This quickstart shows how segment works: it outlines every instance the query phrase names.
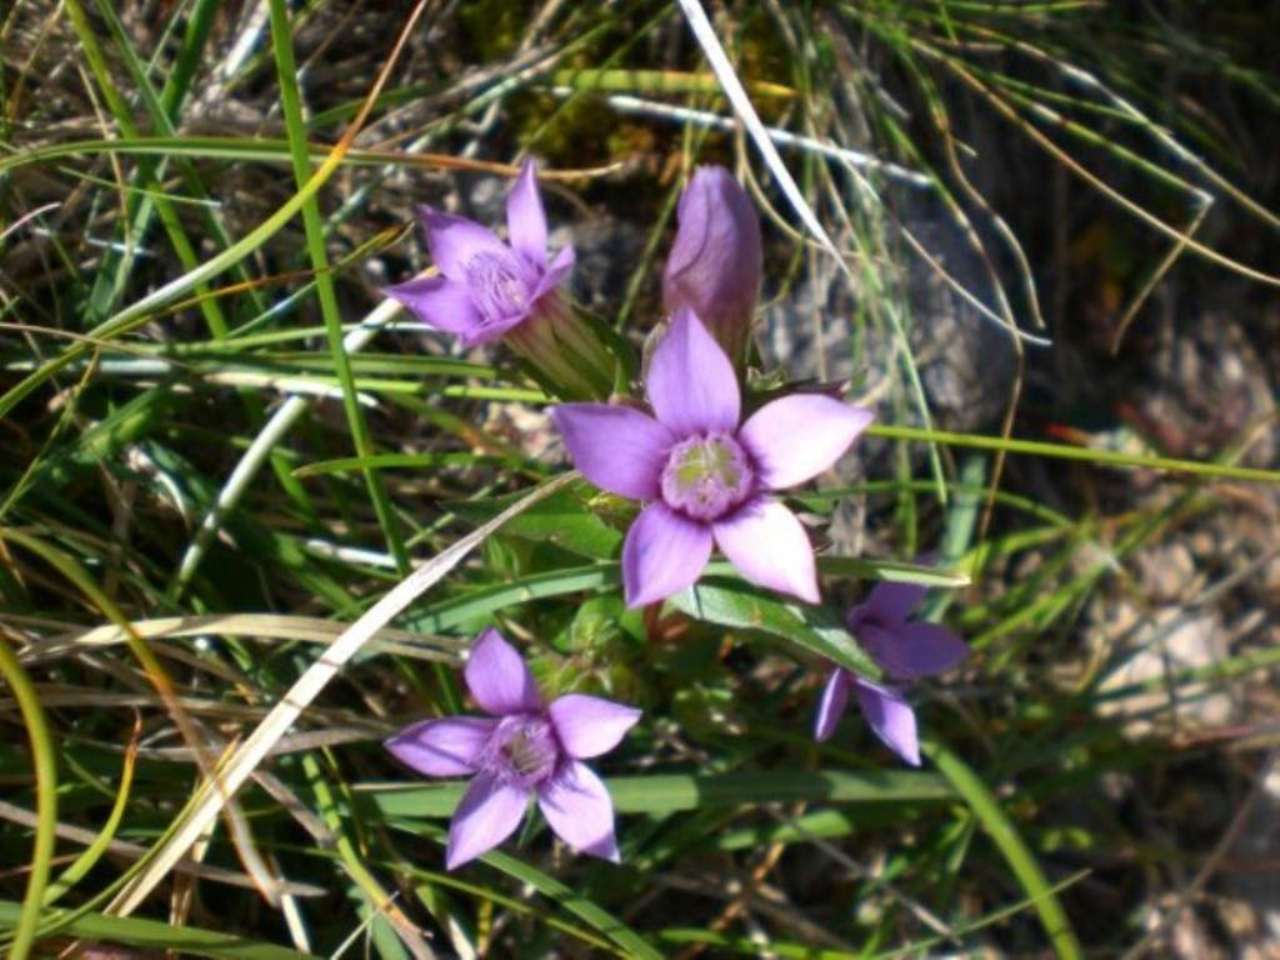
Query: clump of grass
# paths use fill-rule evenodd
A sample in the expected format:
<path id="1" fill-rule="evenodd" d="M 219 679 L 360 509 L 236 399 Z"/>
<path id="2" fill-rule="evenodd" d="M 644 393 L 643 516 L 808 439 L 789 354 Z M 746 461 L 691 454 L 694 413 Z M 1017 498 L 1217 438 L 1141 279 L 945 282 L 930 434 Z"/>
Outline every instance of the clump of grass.
<path id="1" fill-rule="evenodd" d="M 1266 313 L 1212 345 L 1189 328 L 1217 318 L 1203 305 L 1234 296 L 1247 308 L 1280 281 L 1265 264 L 1275 229 L 1275 87 L 1266 70 L 1267 11 L 1134 8 L 1088 2 L 741 4 L 711 24 L 780 158 L 763 159 L 689 25 L 692 4 L 372 6 L 19 0 L 0 20 L 0 538 L 0 938 L 15 957 L 96 941 L 204 955 L 609 955 L 903 956 L 946 951 L 1167 954 L 1172 942 L 1223 940 L 1223 905 L 1244 890 L 1222 867 L 1265 804 L 1267 682 L 1274 668 L 1274 384 Z M 846 385 L 881 413 L 865 463 L 789 500 L 834 543 L 822 562 L 827 607 L 799 610 L 714 567 L 705 590 L 641 612 L 622 605 L 618 553 L 631 508 L 569 476 L 544 416 L 544 389 L 500 350 L 454 351 L 379 294 L 430 264 L 412 228 L 418 202 L 486 219 L 522 151 L 543 158 L 552 221 L 569 225 L 580 254 L 576 294 L 608 308 L 593 320 L 633 361 L 661 312 L 659 277 L 685 172 L 709 160 L 734 165 L 765 215 L 765 318 L 788 337 L 757 339 L 750 385 L 763 397 L 803 370 Z M 600 692 L 644 707 L 645 720 L 601 767 L 620 818 L 621 867 L 571 857 L 538 822 L 464 872 L 443 872 L 443 839 L 460 790 L 406 779 L 380 742 L 411 720 L 464 710 L 457 669 L 472 635 L 494 623 L 526 648 L 545 690 Z M 919 696 L 926 766 L 902 770 L 853 720 L 822 746 L 809 736 L 825 658 L 861 655 L 834 644 L 836 617 L 878 578 L 929 579 L 928 615 L 963 633 L 975 651 L 963 668 Z M 1190 453 L 1151 433 L 1142 395 L 1222 343 L 1205 364 L 1254 378 Z M 934 422 L 965 362 L 1001 411 L 942 431 Z M 1187 622 L 1222 642 L 1212 661 L 1180 659 Z M 1225 692 L 1240 701 L 1226 720 L 1197 706 Z M 1163 650 L 1165 671 L 1123 671 Z M 1190 571 L 1172 586 L 1150 572 L 1178 566 Z"/>

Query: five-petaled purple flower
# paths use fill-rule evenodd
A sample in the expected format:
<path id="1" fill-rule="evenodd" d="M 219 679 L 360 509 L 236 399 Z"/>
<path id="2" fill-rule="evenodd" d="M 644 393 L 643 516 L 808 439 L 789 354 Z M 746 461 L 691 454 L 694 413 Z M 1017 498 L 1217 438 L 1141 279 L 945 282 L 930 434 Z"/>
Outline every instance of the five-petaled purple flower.
<path id="1" fill-rule="evenodd" d="M 942 626 L 926 622 L 908 622 L 907 618 L 924 596 L 925 588 L 916 584 L 882 583 L 874 587 L 866 601 L 852 609 L 847 618 L 848 628 L 894 684 L 903 684 L 946 671 L 964 659 L 969 649 L 962 639 Z M 851 687 L 856 693 L 862 710 L 874 733 L 906 762 L 918 766 L 920 759 L 915 715 L 900 686 L 886 686 L 873 683 L 842 668 L 836 668 L 825 687 L 815 719 L 815 739 L 822 741 L 831 737 L 846 706 Z"/>
<path id="2" fill-rule="evenodd" d="M 596 696 L 567 694 L 545 705 L 522 658 L 492 627 L 476 638 L 464 671 L 469 691 L 488 717 L 459 716 L 420 722 L 407 727 L 385 744 L 400 761 L 428 776 L 474 776 L 453 815 L 445 861 L 450 871 L 502 843 L 519 825 L 532 794 L 555 833 L 574 850 L 618 862 L 613 806 L 605 785 L 582 761 L 611 751 L 640 717 L 640 711 Z"/>
<path id="3" fill-rule="evenodd" d="M 491 230 L 471 220 L 423 207 L 419 210 L 424 221 L 430 253 L 440 272 L 437 276 L 412 280 L 390 288 L 385 292 L 408 307 L 428 326 L 457 335 L 466 347 L 495 340 L 528 318 L 547 295 L 553 293 L 574 268 L 574 249 L 567 245 L 549 261 L 547 247 L 547 225 L 532 160 L 526 160 L 506 202 L 509 243 L 504 243 Z"/>
<path id="4" fill-rule="evenodd" d="M 622 569 L 627 605 L 634 607 L 665 599 L 695 582 L 708 562 L 714 542 L 749 581 L 817 603 L 818 591 L 812 547 L 798 518 L 768 492 L 800 484 L 831 466 L 872 419 L 872 412 L 820 394 L 796 394 L 769 402 L 740 425 L 740 393 L 732 365 L 691 309 L 678 311 L 669 330 L 653 354 L 646 379 L 647 396 L 655 417 L 625 406 L 569 403 L 552 409 L 552 416 L 578 469 L 597 486 L 621 496 L 649 502 L 629 530 L 622 549 Z"/>

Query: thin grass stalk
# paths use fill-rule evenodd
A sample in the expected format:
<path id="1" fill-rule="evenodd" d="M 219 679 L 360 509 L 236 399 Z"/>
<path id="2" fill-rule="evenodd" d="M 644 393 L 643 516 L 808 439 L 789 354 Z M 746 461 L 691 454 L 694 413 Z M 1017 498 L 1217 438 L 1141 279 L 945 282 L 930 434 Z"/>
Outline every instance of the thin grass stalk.
<path id="1" fill-rule="evenodd" d="M 1240 480 L 1275 485 L 1280 483 L 1280 470 L 1243 467 L 1227 464 L 1148 456 L 1044 442 L 947 432 L 914 427 L 873 424 L 866 429 L 868 434 L 887 438 L 917 440 L 940 444 L 1088 462 L 1097 465 L 1144 468 L 1211 478 Z"/>
<path id="2" fill-rule="evenodd" d="M 23 719 L 31 746 L 35 779 L 37 822 L 30 863 L 30 870 L 25 896 L 14 926 L 14 936 L 7 955 L 11 960 L 26 960 L 34 944 L 54 851 L 57 816 L 57 767 L 52 737 L 34 685 L 5 640 L 0 639 L 0 674 L 11 689 Z"/>
<path id="3" fill-rule="evenodd" d="M 316 287 L 335 371 L 342 389 L 344 408 L 357 457 L 370 457 L 375 451 L 368 425 L 358 401 L 349 359 L 343 344 L 342 321 L 325 248 L 325 235 L 316 199 L 312 197 L 301 207 L 308 251 L 316 277 Z M 306 147 L 306 131 L 296 79 L 296 68 L 288 13 L 283 0 L 270 0 L 271 33 L 279 80 L 282 108 L 290 144 L 295 179 L 300 189 L 312 173 Z M 366 468 L 363 474 L 379 525 L 401 576 L 409 571 L 409 560 L 381 474 Z"/>
<path id="4" fill-rule="evenodd" d="M 1083 952 L 1073 928 L 1033 853 L 1027 846 L 989 788 L 962 760 L 940 743 L 925 739 L 921 744 L 922 750 L 968 804 L 1002 854 L 1035 907 L 1059 960 L 1082 960 Z"/>

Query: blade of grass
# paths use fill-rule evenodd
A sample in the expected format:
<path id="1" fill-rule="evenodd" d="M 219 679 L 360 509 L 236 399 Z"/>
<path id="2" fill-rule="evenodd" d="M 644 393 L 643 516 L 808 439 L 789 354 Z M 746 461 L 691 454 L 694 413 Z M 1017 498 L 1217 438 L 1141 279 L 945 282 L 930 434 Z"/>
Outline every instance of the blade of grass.
<path id="1" fill-rule="evenodd" d="M 309 617 L 262 614 L 216 614 L 133 621 L 129 630 L 144 638 L 179 637 L 211 635 L 273 639 L 328 644 L 337 638 L 347 626 L 341 623 Z M 33 661 L 67 655 L 79 647 L 102 647 L 128 642 L 128 633 L 116 624 L 82 630 L 74 629 L 60 635 L 33 642 L 22 652 L 22 661 Z M 370 639 L 370 644 L 390 652 L 415 656 L 431 656 L 452 661 L 457 660 L 457 652 L 469 642 L 445 636 L 432 637 L 384 627 Z"/>
<path id="2" fill-rule="evenodd" d="M 1078 939 L 1053 889 L 1048 882 L 1038 862 L 1019 834 L 1016 827 L 1004 812 L 995 796 L 969 766 L 944 746 L 935 741 L 925 740 L 921 745 L 924 752 L 968 805 L 998 848 L 1029 898 L 1033 901 L 1047 935 L 1060 960 L 1082 960 L 1083 955 Z"/>
<path id="3" fill-rule="evenodd" d="M 47 910 L 64 894 L 84 878 L 110 848 L 123 818 L 130 796 L 140 737 L 142 732 L 141 715 L 135 717 L 133 734 L 126 748 L 121 768 L 120 781 L 112 807 L 93 841 L 59 877 L 56 881 L 48 886 L 42 901 L 43 907 Z"/>
<path id="4" fill-rule="evenodd" d="M 316 286 L 334 368 L 342 388 L 344 408 L 356 455 L 363 458 L 376 455 L 367 422 L 358 402 L 350 362 L 343 344 L 342 321 L 325 247 L 325 236 L 317 202 L 313 195 L 302 205 L 302 214 L 308 251 L 316 278 Z M 282 110 L 288 135 L 295 178 L 298 187 L 302 189 L 311 175 L 311 166 L 307 151 L 307 136 L 296 79 L 296 68 L 288 12 L 283 0 L 270 0 L 271 35 L 278 73 Z M 378 523 L 401 576 L 409 571 L 408 553 L 398 529 L 383 479 L 378 471 L 365 467 L 362 471 Z"/>
<path id="5" fill-rule="evenodd" d="M 22 905 L 9 904 L 9 927 L 14 930 L 14 938 L 7 955 L 12 960 L 26 960 L 34 943 L 54 850 L 57 815 L 57 768 L 52 739 L 35 687 L 5 640 L 0 639 L 0 675 L 9 686 L 18 705 L 31 746 L 35 779 L 37 824 L 30 862 L 30 872 Z M 5 915 L 0 913 L 0 923 Z"/>
<path id="6" fill-rule="evenodd" d="M 232 934 L 188 926 L 174 926 L 162 921 L 112 917 L 99 914 L 87 914 L 72 921 L 67 927 L 68 935 L 95 941 L 111 941 L 155 951 L 172 951 L 224 960 L 316 960 L 311 956 L 272 944 L 239 937 Z M 0 926 L 12 926 L 20 913 L 19 905 L 9 901 L 0 901 Z M 66 911 L 53 911 L 55 918 Z"/>
<path id="7" fill-rule="evenodd" d="M 948 432 L 914 427 L 872 424 L 866 431 L 870 434 L 887 438 L 906 439 L 948 445 L 1089 462 L 1096 465 L 1134 467 L 1216 478 L 1274 484 L 1280 484 L 1280 471 L 1223 464 L 1130 454 L 1117 451 L 1085 448 L 1047 442 Z"/>
<path id="8" fill-rule="evenodd" d="M 107 617 L 125 632 L 127 645 L 193 754 L 200 770 L 206 779 L 213 776 L 213 761 L 198 726 L 182 703 L 172 679 L 149 644 L 131 628 L 129 620 L 116 604 L 89 574 L 74 556 L 35 537 L 14 529 L 0 528 L 0 540 L 9 540 L 34 553 L 55 569 Z M 269 881 L 254 871 L 256 850 L 238 848 L 246 870 L 260 882 L 260 889 L 269 889 Z M 229 820 L 243 818 L 237 809 L 227 814 Z"/>
<path id="9" fill-rule="evenodd" d="M 421 932 L 394 902 L 394 898 L 386 892 L 363 861 L 356 846 L 348 835 L 337 809 L 338 805 L 330 785 L 335 771 L 322 769 L 320 759 L 310 752 L 300 757 L 303 769 L 317 800 L 325 825 L 329 828 L 338 857 L 348 875 L 363 893 L 370 911 L 385 918 L 400 937 L 405 947 L 419 960 L 436 956 L 424 940 Z"/>
<path id="10" fill-rule="evenodd" d="M 133 112 L 114 82 L 103 50 L 79 0 L 66 0 L 67 13 L 96 81 L 124 139 L 133 139 L 140 133 L 133 121 Z M 138 204 L 147 210 L 154 208 L 159 216 L 176 254 L 185 270 L 195 270 L 200 260 L 171 202 L 162 193 L 135 201 L 126 200 L 125 218 L 131 216 L 131 208 Z M 226 335 L 228 324 L 217 301 L 207 296 L 208 289 L 203 282 L 192 286 L 200 299 L 200 308 L 212 335 L 219 338 Z M 101 284 L 94 292 L 94 304 L 105 312 L 109 311 L 130 265 L 130 256 L 126 255 L 119 260 L 119 280 Z M 145 186 L 160 190 L 161 185 L 153 179 L 152 171 L 143 169 L 141 182 Z M 108 270 L 99 273 L 100 281 L 107 276 Z M 125 58 L 136 65 L 136 59 Z"/>

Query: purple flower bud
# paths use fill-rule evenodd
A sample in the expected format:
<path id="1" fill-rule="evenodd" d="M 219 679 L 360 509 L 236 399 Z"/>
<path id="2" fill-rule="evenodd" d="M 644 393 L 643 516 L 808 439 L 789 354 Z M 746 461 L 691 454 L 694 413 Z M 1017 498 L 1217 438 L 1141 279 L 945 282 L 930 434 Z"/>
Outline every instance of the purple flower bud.
<path id="1" fill-rule="evenodd" d="M 582 762 L 612 750 L 641 715 L 639 710 L 593 696 L 569 693 L 544 706 L 532 676 L 519 655 L 496 630 L 487 629 L 475 641 L 464 673 L 470 693 L 489 717 L 451 717 L 412 724 L 387 741 L 386 746 L 400 761 L 426 776 L 470 776 L 474 777 L 453 816 L 446 855 L 447 869 L 453 869 L 499 845 L 515 831 L 533 795 L 555 833 L 573 849 L 618 862 L 612 802 L 602 781 Z"/>
<path id="2" fill-rule="evenodd" d="M 921 585 L 887 582 L 876 585 L 865 602 L 853 608 L 846 619 L 850 630 L 893 683 L 904 684 L 948 670 L 965 658 L 969 651 L 963 640 L 942 626 L 926 622 L 908 622 L 909 615 L 924 597 L 925 589 Z M 856 692 L 862 711 L 877 737 L 909 764 L 920 765 L 915 714 L 898 686 L 881 686 L 838 667 L 827 681 L 815 719 L 815 740 L 824 741 L 833 735 L 851 690 Z"/>
<path id="3" fill-rule="evenodd" d="M 687 307 L 695 311 L 736 367 L 744 361 L 761 281 L 762 263 L 762 243 L 759 219 L 751 200 L 726 168 L 711 166 L 696 169 L 679 202 L 677 235 L 665 268 L 663 290 L 664 306 L 669 315 Z"/>
<path id="4" fill-rule="evenodd" d="M 802 483 L 830 467 L 870 422 L 873 413 L 824 395 L 798 394 L 771 401 L 742 423 L 738 383 L 730 360 L 690 308 L 682 308 L 652 357 L 645 385 L 654 417 L 629 407 L 571 403 L 553 409 L 552 416 L 578 469 L 596 485 L 617 495 L 649 502 L 627 533 L 622 555 L 623 580 L 629 607 L 661 601 L 697 581 L 716 544 L 749 581 L 817 603 L 818 591 L 812 547 L 797 517 L 769 493 Z"/>

